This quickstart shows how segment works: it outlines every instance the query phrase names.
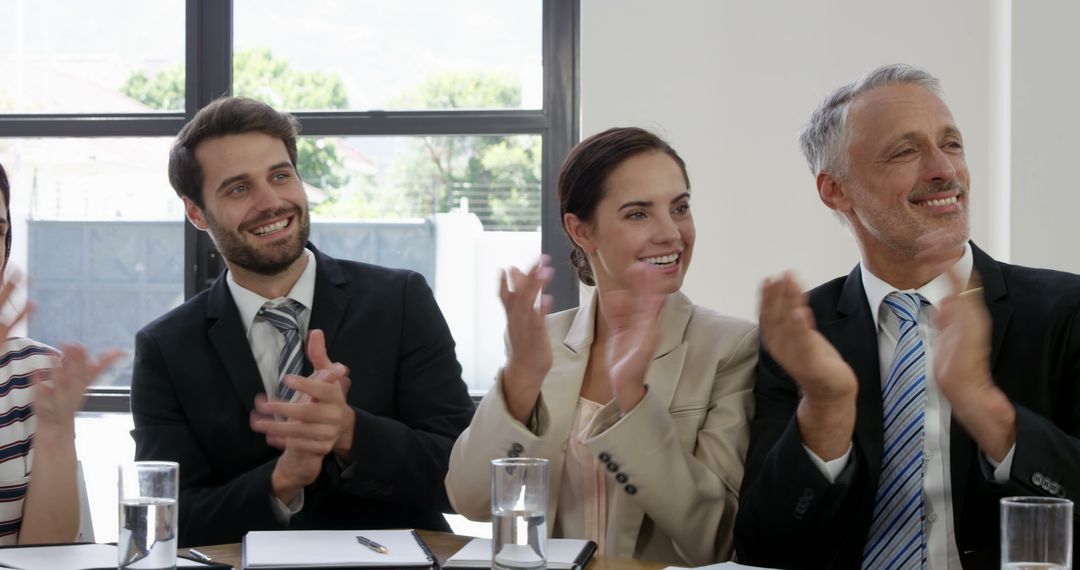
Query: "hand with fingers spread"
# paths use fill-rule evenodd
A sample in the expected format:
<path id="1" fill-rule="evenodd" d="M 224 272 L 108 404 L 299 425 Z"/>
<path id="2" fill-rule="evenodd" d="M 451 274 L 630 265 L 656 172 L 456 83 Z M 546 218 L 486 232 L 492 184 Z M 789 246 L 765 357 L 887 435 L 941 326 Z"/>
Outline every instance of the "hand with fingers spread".
<path id="1" fill-rule="evenodd" d="M 954 416 L 972 436 L 988 456 L 998 461 L 1004 458 L 1016 439 L 1015 409 L 993 380 L 990 363 L 991 320 L 985 304 L 978 276 L 974 271 L 968 283 L 955 269 L 956 246 L 948 232 L 936 231 L 921 236 L 918 241 L 921 250 L 916 259 L 930 267 L 934 275 L 947 274 L 953 293 L 937 304 L 934 320 L 937 331 L 932 363 L 935 380 L 942 394 L 949 402 Z"/>
<path id="2" fill-rule="evenodd" d="M 332 452 L 347 462 L 352 445 L 355 412 L 348 404 L 345 397 L 350 385 L 347 366 L 331 361 L 327 355 L 323 331 L 313 330 L 309 335 L 307 354 L 315 369 L 310 377 L 287 375 L 282 381 L 302 396 L 291 401 L 271 401 L 261 394 L 256 400 L 250 426 L 254 431 L 265 434 L 269 445 L 284 450 L 272 474 L 273 493 L 287 504 L 304 487 L 314 482 L 321 470 L 323 457 Z"/>
<path id="3" fill-rule="evenodd" d="M 650 264 L 639 262 L 628 269 L 627 276 L 631 288 L 603 293 L 601 302 L 608 327 L 605 353 L 609 376 L 615 401 L 624 414 L 634 408 L 645 396 L 645 376 L 660 337 L 659 315 L 668 295 L 661 292 L 657 269 Z"/>
<path id="4" fill-rule="evenodd" d="M 83 346 L 73 344 L 61 345 L 63 359 L 60 366 L 48 372 L 43 371 L 34 375 L 33 380 L 35 388 L 34 411 L 37 421 L 36 432 L 43 437 L 52 434 L 74 436 L 74 417 L 84 401 L 86 389 L 101 373 L 125 355 L 124 351 L 116 349 L 104 352 L 97 360 L 90 357 Z"/>
<path id="5" fill-rule="evenodd" d="M 503 389 L 508 409 L 513 417 L 523 423 L 527 421 L 536 403 L 543 381 L 552 365 L 552 353 L 545 321 L 552 305 L 552 297 L 541 292 L 550 281 L 555 271 L 548 265 L 550 259 L 545 254 L 526 274 L 514 267 L 501 273 L 499 294 L 507 316 L 507 332 L 509 339 L 508 358 L 503 370 Z M 538 294 L 541 300 L 537 304 Z"/>
<path id="6" fill-rule="evenodd" d="M 816 328 L 812 313 L 800 286 L 791 273 L 785 273 L 776 278 L 767 279 L 762 283 L 759 322 L 762 341 L 769 354 L 799 386 L 802 395 L 797 414 L 803 442 L 822 459 L 827 461 L 841 456 L 848 448 L 854 427 L 855 415 L 855 403 L 858 387 L 855 373 L 835 348 Z"/>

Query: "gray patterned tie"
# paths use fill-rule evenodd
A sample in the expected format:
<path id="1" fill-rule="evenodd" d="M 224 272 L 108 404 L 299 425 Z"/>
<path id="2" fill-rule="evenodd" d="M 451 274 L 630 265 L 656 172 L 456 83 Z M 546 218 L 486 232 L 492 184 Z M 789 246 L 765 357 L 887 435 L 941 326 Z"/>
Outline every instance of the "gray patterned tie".
<path id="1" fill-rule="evenodd" d="M 305 307 L 297 301 L 287 298 L 269 301 L 264 304 L 257 314 L 275 327 L 284 336 L 284 344 L 278 361 L 278 398 L 283 401 L 290 401 L 294 393 L 283 381 L 287 374 L 299 374 L 303 365 L 303 345 L 301 341 L 298 320 L 298 316 Z"/>
<path id="2" fill-rule="evenodd" d="M 919 310 L 925 299 L 919 294 L 892 292 L 882 301 L 899 320 L 899 334 L 896 348 L 883 389 L 884 450 L 872 523 L 863 558 L 863 569 L 908 569 L 925 567 L 926 551 L 924 531 L 924 499 L 923 495 L 924 465 L 924 408 L 926 396 L 926 353 L 918 328 Z"/>

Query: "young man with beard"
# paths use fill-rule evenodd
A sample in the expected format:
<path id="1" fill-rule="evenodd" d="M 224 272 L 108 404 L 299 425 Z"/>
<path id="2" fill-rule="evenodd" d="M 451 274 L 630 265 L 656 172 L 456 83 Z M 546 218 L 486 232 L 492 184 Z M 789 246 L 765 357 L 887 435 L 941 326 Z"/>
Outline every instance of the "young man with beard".
<path id="1" fill-rule="evenodd" d="M 967 239 L 970 184 L 962 137 L 933 75 L 904 65 L 876 69 L 860 81 L 835 90 L 815 112 L 800 138 L 822 202 L 845 220 L 860 247 L 862 262 L 848 275 L 804 293 L 789 273 L 763 283 L 760 322 L 763 343 L 755 392 L 756 409 L 736 525 L 736 551 L 742 562 L 785 568 L 998 568 L 1000 497 L 1016 495 L 1080 497 L 1080 276 L 996 262 Z"/>
<path id="2" fill-rule="evenodd" d="M 409 528 L 448 529 L 441 513 L 451 511 L 443 485 L 452 443 L 470 421 L 473 407 L 461 378 L 450 332 L 424 279 L 416 273 L 330 258 L 308 243 L 309 206 L 296 166 L 296 120 L 250 98 L 222 98 L 205 107 L 181 131 L 170 152 L 169 177 L 193 226 L 210 233 L 228 268 L 207 290 L 143 328 L 137 335 L 131 397 L 137 460 L 172 460 L 180 463 L 180 545 L 237 543 L 246 531 L 259 529 Z"/>

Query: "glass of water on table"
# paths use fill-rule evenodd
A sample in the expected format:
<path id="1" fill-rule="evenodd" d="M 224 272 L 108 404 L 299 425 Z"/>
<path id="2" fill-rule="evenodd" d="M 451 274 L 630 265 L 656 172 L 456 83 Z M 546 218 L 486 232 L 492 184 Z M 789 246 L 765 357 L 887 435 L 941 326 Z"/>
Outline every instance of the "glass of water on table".
<path id="1" fill-rule="evenodd" d="M 118 490 L 119 512 L 118 565 L 120 569 L 170 570 L 175 568 L 177 551 L 178 497 L 178 481 L 179 465 L 174 462 L 158 462 L 147 461 L 126 463 L 119 465 Z"/>
<path id="2" fill-rule="evenodd" d="M 547 459 L 531 458 L 507 458 L 492 460 L 491 499 L 491 511 L 493 527 L 492 548 L 493 568 L 508 570 L 543 569 L 546 565 L 547 532 L 548 478 L 549 463 Z"/>
<path id="3" fill-rule="evenodd" d="M 1008 497 L 1000 500 L 1001 526 L 1001 568 L 1013 570 L 1067 570 L 1072 568 L 1073 552 L 1073 503 L 1067 499 L 1052 497 Z"/>

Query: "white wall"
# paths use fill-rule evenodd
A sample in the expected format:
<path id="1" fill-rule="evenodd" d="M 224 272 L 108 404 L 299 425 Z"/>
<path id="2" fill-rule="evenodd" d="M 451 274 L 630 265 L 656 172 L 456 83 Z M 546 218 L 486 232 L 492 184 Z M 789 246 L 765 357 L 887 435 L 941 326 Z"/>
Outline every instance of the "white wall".
<path id="1" fill-rule="evenodd" d="M 1080 132 L 1080 40 L 1077 28 L 1080 23 L 1080 2 L 1055 0 L 1018 0 L 1014 5 L 1013 17 L 1012 168 L 1012 260 L 1019 264 L 1057 268 L 1080 273 L 1080 174 L 1080 143 L 1077 139 Z"/>
<path id="2" fill-rule="evenodd" d="M 1008 0 L 915 0 L 901 4 L 852 0 L 791 0 L 764 2 L 743 0 L 581 0 L 581 84 L 583 137 L 612 126 L 633 125 L 655 129 L 671 142 L 689 164 L 698 241 L 685 289 L 695 302 L 750 319 L 756 314 L 756 288 L 762 276 L 795 267 L 807 287 L 848 272 L 859 258 L 853 240 L 817 198 L 814 181 L 797 147 L 797 132 L 829 90 L 885 63 L 904 62 L 923 67 L 940 77 L 957 122 L 964 133 L 973 183 L 972 228 L 975 241 L 997 255 L 1006 255 L 1001 218 L 993 209 L 1008 182 L 998 167 L 1008 130 L 998 118 L 1009 93 L 1000 73 L 1008 67 L 1008 37 L 1003 37 L 999 14 L 1008 10 Z"/>

